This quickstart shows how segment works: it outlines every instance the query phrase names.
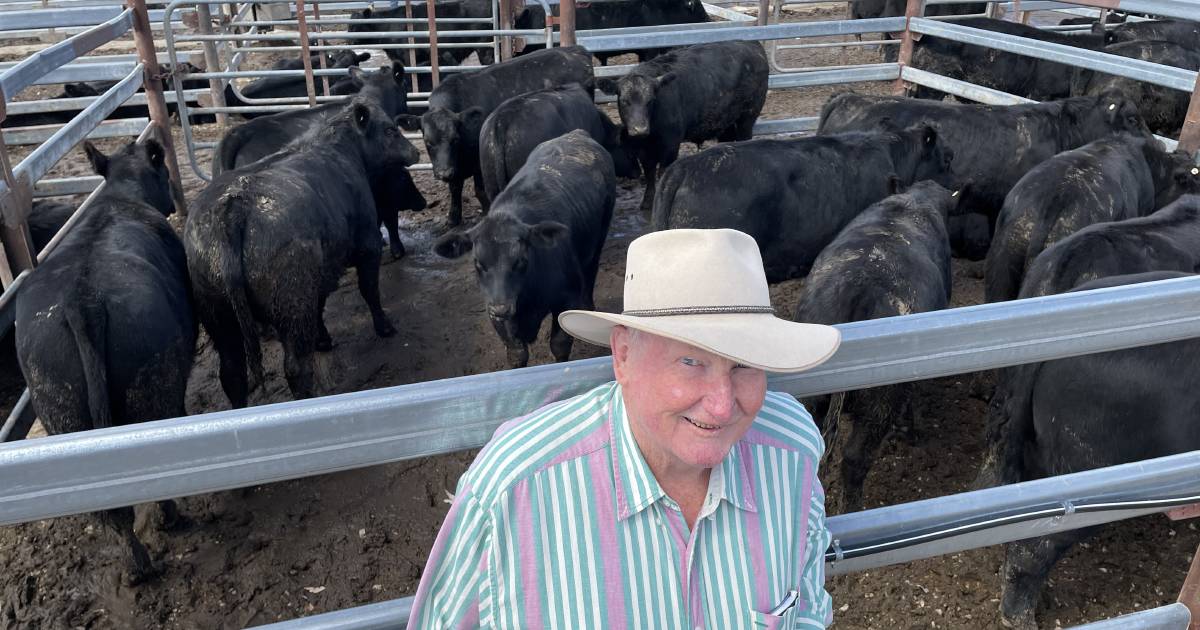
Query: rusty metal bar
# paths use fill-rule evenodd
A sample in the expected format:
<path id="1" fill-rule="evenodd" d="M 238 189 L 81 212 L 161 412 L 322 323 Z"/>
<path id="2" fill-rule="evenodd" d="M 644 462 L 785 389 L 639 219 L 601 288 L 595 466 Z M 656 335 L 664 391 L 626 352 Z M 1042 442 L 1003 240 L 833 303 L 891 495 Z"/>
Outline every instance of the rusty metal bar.
<path id="1" fill-rule="evenodd" d="M 411 0 L 404 0 L 405 4 L 405 15 L 407 20 L 413 20 Z M 408 49 L 409 57 L 409 67 L 411 68 L 417 65 L 415 48 Z M 404 26 L 406 31 L 413 30 L 413 22 L 405 22 Z M 411 36 L 408 40 L 408 44 L 415 46 L 417 40 Z M 414 90 L 418 89 L 416 83 L 415 79 L 412 86 Z"/>
<path id="2" fill-rule="evenodd" d="M 0 177 L 5 185 L 0 191 L 0 286 L 6 288 L 12 285 L 22 271 L 33 268 L 35 264 L 26 222 L 32 208 L 32 186 L 26 177 L 19 182 L 12 169 L 3 137 L 0 133 Z M 0 88 L 0 123 L 4 120 L 6 112 L 4 91 Z"/>
<path id="3" fill-rule="evenodd" d="M 314 2 L 313 7 L 313 14 L 315 23 L 315 32 L 321 33 L 319 3 Z M 323 90 L 323 94 L 327 95 L 330 94 L 330 86 L 328 76 L 323 75 L 321 78 Z M 326 58 L 326 54 L 322 53 L 318 55 L 318 63 L 321 70 L 327 69 Z"/>
<path id="4" fill-rule="evenodd" d="M 576 4 L 575 0 L 562 0 L 559 6 L 560 16 L 559 14 L 560 46 L 571 46 L 576 45 Z"/>
<path id="5" fill-rule="evenodd" d="M 1197 152 L 1200 148 L 1200 76 L 1198 76 L 1195 88 L 1193 90 L 1189 106 L 1179 140 L 1179 147 L 1191 153 Z"/>
<path id="6" fill-rule="evenodd" d="M 769 23 L 770 13 L 770 0 L 759 0 L 758 9 L 757 24 L 764 26 Z"/>
<path id="7" fill-rule="evenodd" d="M 911 18 L 922 16 L 924 11 L 924 0 L 907 0 L 905 12 L 905 27 L 903 31 L 900 49 L 898 56 L 898 62 L 902 70 L 910 64 L 914 45 L 914 39 L 911 27 Z M 893 94 L 902 95 L 906 92 L 906 83 L 902 78 L 898 78 L 893 85 Z"/>
<path id="8" fill-rule="evenodd" d="M 317 103 L 314 79 L 309 47 L 309 35 L 306 21 L 304 0 L 295 0 L 297 18 L 302 60 L 309 106 L 314 108 Z"/>
<path id="9" fill-rule="evenodd" d="M 512 16 L 513 14 L 513 7 L 512 0 L 499 0 L 498 10 L 499 14 L 498 19 L 498 25 L 500 29 L 513 29 L 513 24 Z M 500 48 L 499 61 L 505 61 L 513 58 L 513 45 L 512 36 L 500 36 Z"/>
<path id="10" fill-rule="evenodd" d="M 163 96 L 161 71 L 158 64 L 154 38 L 150 25 L 145 0 L 126 0 L 126 4 L 133 12 L 133 30 L 138 55 L 143 67 L 143 89 L 147 96 L 147 102 L 152 124 L 158 127 L 159 140 L 164 149 L 169 174 L 171 190 L 176 210 L 183 216 L 187 215 L 186 201 L 183 192 L 180 172 L 171 132 L 170 116 Z M 181 104 L 181 109 L 186 106 Z"/>
<path id="11" fill-rule="evenodd" d="M 219 70 L 221 66 L 215 43 L 205 41 L 202 45 L 206 70 Z M 210 5 L 204 4 L 198 4 L 196 8 L 198 19 L 198 29 L 201 34 L 212 34 Z M 220 80 L 210 79 L 209 85 L 212 102 L 215 107 L 225 107 L 224 90 Z M 217 124 L 226 125 L 228 120 L 227 113 L 216 113 Z"/>
<path id="12" fill-rule="evenodd" d="M 436 21 L 436 2 L 426 2 L 426 7 L 428 27 L 428 38 L 430 53 L 430 66 L 432 79 L 432 85 L 435 89 L 440 83 L 438 45 L 438 37 Z"/>

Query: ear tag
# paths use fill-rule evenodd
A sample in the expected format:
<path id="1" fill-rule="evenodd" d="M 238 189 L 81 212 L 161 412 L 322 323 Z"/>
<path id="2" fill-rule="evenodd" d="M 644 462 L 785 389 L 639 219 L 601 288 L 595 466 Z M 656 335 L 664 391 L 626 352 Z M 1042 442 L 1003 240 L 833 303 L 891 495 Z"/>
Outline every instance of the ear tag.
<path id="1" fill-rule="evenodd" d="M 1115 110 L 1116 106 L 1115 104 L 1110 104 L 1108 108 L 1109 111 Z"/>

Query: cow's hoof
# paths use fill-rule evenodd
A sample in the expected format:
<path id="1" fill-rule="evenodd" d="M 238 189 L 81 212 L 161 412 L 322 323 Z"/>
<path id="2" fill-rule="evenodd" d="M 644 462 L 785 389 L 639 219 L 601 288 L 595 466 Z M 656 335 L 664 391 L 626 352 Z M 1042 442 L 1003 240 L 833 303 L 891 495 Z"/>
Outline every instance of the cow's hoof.
<path id="1" fill-rule="evenodd" d="M 400 249 L 392 249 L 391 254 L 392 260 L 399 260 L 405 257 L 406 251 L 402 248 Z"/>
<path id="2" fill-rule="evenodd" d="M 388 338 L 396 335 L 397 331 L 390 323 L 377 324 L 375 328 L 377 336 L 384 338 Z"/>
<path id="3" fill-rule="evenodd" d="M 125 584 L 131 587 L 146 583 L 156 579 L 162 575 L 165 568 L 162 562 L 154 561 L 150 561 L 141 566 L 135 566 L 131 567 L 125 572 L 124 579 Z"/>

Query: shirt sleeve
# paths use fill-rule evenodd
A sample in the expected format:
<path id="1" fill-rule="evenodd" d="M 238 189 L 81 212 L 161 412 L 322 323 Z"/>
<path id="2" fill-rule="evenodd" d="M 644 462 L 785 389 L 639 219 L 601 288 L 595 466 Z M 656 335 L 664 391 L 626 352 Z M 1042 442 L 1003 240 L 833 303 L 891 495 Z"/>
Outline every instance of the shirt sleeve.
<path id="1" fill-rule="evenodd" d="M 813 497 L 810 504 L 805 563 L 801 583 L 803 601 L 811 604 L 797 613 L 793 627 L 796 630 L 822 630 L 832 623 L 832 600 L 825 588 L 825 552 L 829 545 L 832 536 L 825 523 L 824 492 L 819 480 L 815 480 L 813 491 Z"/>
<path id="2" fill-rule="evenodd" d="M 472 493 L 460 489 L 438 534 L 420 581 L 407 626 L 409 630 L 477 628 L 483 627 L 480 618 L 490 618 L 486 609 L 490 590 L 488 565 L 490 556 L 491 529 L 487 512 Z"/>

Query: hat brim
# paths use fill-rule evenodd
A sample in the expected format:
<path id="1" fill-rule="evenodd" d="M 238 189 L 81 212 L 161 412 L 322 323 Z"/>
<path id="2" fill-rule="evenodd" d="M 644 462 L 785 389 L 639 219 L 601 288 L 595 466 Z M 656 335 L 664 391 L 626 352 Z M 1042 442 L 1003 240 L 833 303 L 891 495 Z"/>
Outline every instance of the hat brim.
<path id="1" fill-rule="evenodd" d="M 594 344 L 608 347 L 612 326 L 621 325 L 692 345 L 742 364 L 772 372 L 789 373 L 810 369 L 822 363 L 832 356 L 840 344 L 840 331 L 830 326 L 793 322 L 764 313 L 755 314 L 735 313 L 646 317 L 577 310 L 560 313 L 559 323 L 562 328 L 575 337 Z"/>

